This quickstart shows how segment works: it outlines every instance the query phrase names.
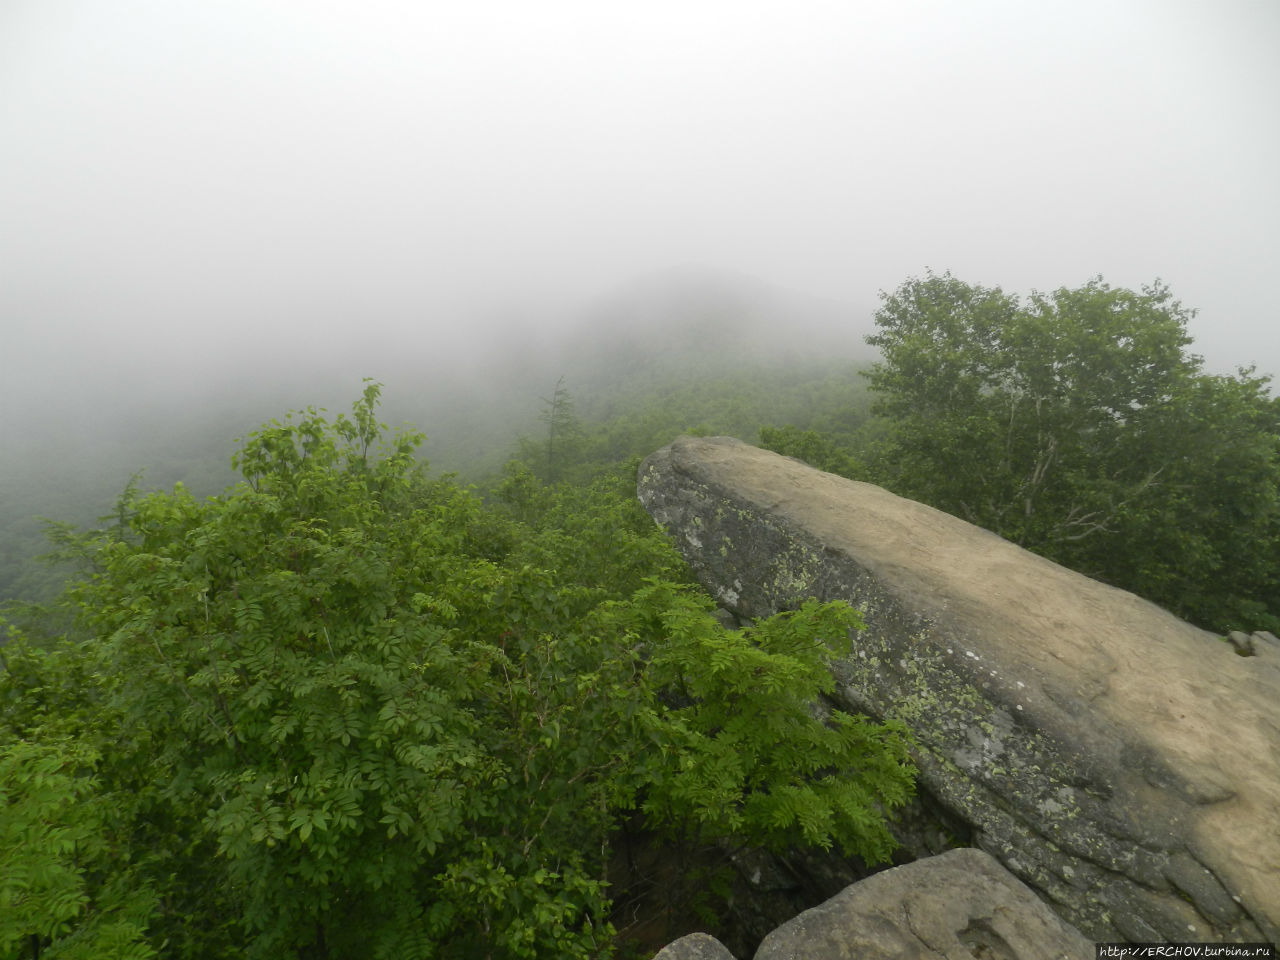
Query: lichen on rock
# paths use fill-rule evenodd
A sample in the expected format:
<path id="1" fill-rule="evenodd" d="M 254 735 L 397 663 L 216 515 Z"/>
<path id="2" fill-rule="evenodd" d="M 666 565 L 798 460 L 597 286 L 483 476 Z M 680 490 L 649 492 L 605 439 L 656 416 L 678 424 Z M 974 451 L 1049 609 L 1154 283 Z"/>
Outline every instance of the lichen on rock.
<path id="1" fill-rule="evenodd" d="M 1267 655 L 1236 656 L 1238 649 L 1142 600 L 1067 570 L 963 521 L 868 484 L 846 480 L 728 438 L 683 438 L 648 458 L 640 469 L 639 496 L 646 508 L 668 530 L 709 592 L 742 621 L 792 608 L 808 597 L 847 600 L 867 621 L 851 656 L 834 664 L 838 708 L 906 721 L 917 736 L 921 791 L 969 828 L 974 843 L 998 859 L 1068 921 L 1096 940 L 1280 940 L 1280 661 L 1264 637 L 1251 645 Z"/>

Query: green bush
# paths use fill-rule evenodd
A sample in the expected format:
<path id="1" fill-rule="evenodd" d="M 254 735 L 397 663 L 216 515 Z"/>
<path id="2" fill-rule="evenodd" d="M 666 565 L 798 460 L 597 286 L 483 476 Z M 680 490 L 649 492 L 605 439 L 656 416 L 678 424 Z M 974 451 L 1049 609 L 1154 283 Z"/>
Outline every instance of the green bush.
<path id="1" fill-rule="evenodd" d="M 417 433 L 387 435 L 375 416 L 379 387 L 371 383 L 349 418 L 308 411 L 250 434 L 234 459 L 246 480 L 220 496 L 198 500 L 180 487 L 129 501 L 119 528 L 83 541 L 97 572 L 71 592 L 85 637 L 75 658 L 34 657 L 3 677 L 4 726 L 23 764 L 56 747 L 25 742 L 57 728 L 85 758 L 102 757 L 93 778 L 56 781 L 55 793 L 78 801 L 34 800 L 52 821 L 85 831 L 79 798 L 114 799 L 111 834 L 128 846 L 130 872 L 102 878 L 100 890 L 156 891 L 134 946 L 178 957 L 598 957 L 613 950 L 608 869 L 612 839 L 623 821 L 639 815 L 655 834 L 764 844 L 834 844 L 872 860 L 888 857 L 885 811 L 908 798 L 913 774 L 904 730 L 845 715 L 817 720 L 810 705 L 832 683 L 825 661 L 846 650 L 857 616 L 846 606 L 813 604 L 744 632 L 721 628 L 672 549 L 615 474 L 585 488 L 545 487 L 517 468 L 492 506 L 449 481 L 429 479 L 414 459 Z M 73 870 L 57 880 L 73 892 L 11 925 L 15 943 L 33 936 L 54 951 L 94 917 Z M 37 835 L 35 854 L 56 865 L 65 843 Z M 60 677 L 73 668 L 83 677 L 72 689 Z"/>

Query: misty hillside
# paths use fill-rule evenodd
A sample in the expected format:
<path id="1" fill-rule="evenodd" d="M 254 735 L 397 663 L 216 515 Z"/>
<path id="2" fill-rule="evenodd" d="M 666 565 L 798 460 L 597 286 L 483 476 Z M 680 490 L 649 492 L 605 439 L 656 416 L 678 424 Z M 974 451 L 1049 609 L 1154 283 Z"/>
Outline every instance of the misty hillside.
<path id="1" fill-rule="evenodd" d="M 562 370 L 588 391 L 625 392 L 632 385 L 647 387 L 664 378 L 713 376 L 752 367 L 806 363 L 834 358 L 870 362 L 875 354 L 862 339 L 871 332 L 872 303 L 856 308 L 785 290 L 752 278 L 685 269 L 649 276 L 589 305 L 562 345 L 559 360 Z"/>
<path id="2" fill-rule="evenodd" d="M 140 390 L 77 399 L 74 383 L 64 386 L 65 403 L 53 410 L 5 411 L 4 429 L 10 454 L 0 469 L 0 597 L 30 595 L 33 583 L 48 586 L 47 574 L 28 565 L 45 547 L 38 516 L 88 525 L 109 511 L 115 498 L 137 472 L 144 489 L 166 489 L 180 481 L 199 494 L 211 494 L 237 479 L 228 462 L 233 440 L 269 420 L 310 405 L 341 411 L 358 391 L 362 375 L 375 376 L 386 385 L 385 417 L 390 423 L 410 422 L 428 435 L 421 452 L 436 472 L 457 472 L 465 481 L 484 482 L 520 451 L 520 439 L 541 437 L 545 402 L 562 378 L 585 425 L 630 417 L 602 447 L 601 457 L 641 456 L 687 429 L 732 433 L 753 441 L 760 426 L 803 421 L 810 397 L 796 389 L 836 377 L 858 391 L 854 370 L 873 355 L 860 339 L 870 329 L 869 312 L 793 294 L 752 279 L 687 269 L 646 277 L 558 316 L 544 318 L 541 328 L 498 326 L 479 345 L 440 355 L 407 330 L 399 347 L 382 347 L 365 371 L 314 345 L 299 348 L 297 362 L 240 381 L 219 370 L 197 371 L 183 389 L 167 385 L 148 402 Z"/>
<path id="3" fill-rule="evenodd" d="M 699 425 L 754 436 L 760 425 L 774 421 L 762 410 L 748 414 L 749 423 L 715 410 L 716 403 L 698 399 L 700 388 L 723 379 L 756 382 L 759 396 L 766 392 L 759 378 L 782 377 L 788 381 L 815 381 L 871 363 L 875 353 L 862 339 L 869 331 L 872 308 L 841 305 L 781 289 L 750 278 L 687 268 L 644 277 L 577 308 L 553 328 L 562 331 L 541 340 L 498 343 L 459 375 L 446 379 L 447 392 L 389 399 L 388 409 L 423 427 L 429 436 L 424 450 L 435 466 L 477 479 L 498 469 L 518 438 L 539 434 L 543 402 L 561 379 L 575 400 L 577 414 L 589 422 L 606 420 L 664 398 L 692 426 Z"/>

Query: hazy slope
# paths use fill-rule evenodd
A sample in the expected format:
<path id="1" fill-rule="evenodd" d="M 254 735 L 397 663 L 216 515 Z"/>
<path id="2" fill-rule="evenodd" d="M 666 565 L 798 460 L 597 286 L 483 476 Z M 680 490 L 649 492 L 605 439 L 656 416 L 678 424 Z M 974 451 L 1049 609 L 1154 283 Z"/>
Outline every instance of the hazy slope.
<path id="1" fill-rule="evenodd" d="M 232 362 L 159 369 L 152 363 L 113 372 L 84 367 L 92 358 L 69 354 L 64 379 L 31 384 L 0 412 L 0 437 L 5 451 L 0 477 L 0 596 L 11 595 L 19 581 L 47 581 L 47 574 L 28 574 L 28 560 L 45 547 L 37 515 L 87 524 L 107 512 L 133 473 L 143 472 L 143 488 L 168 487 L 179 480 L 201 493 L 214 493 L 234 479 L 229 463 L 235 439 L 269 419 L 309 405 L 341 412 L 359 394 L 361 378 L 369 375 L 385 383 L 383 419 L 392 425 L 407 421 L 428 434 L 423 453 L 435 469 L 478 479 L 498 471 L 523 436 L 538 437 L 544 429 L 538 418 L 561 375 L 585 419 L 598 422 L 664 397 L 698 406 L 697 386 L 705 380 L 828 363 L 811 375 L 822 376 L 832 362 L 866 361 L 870 356 L 860 337 L 870 329 L 871 307 L 851 308 L 775 288 L 754 279 L 685 268 L 642 278 L 572 309 L 535 304 L 480 321 L 470 337 L 438 337 L 431 326 L 370 326 L 341 341 L 303 339 L 291 346 L 246 344 Z M 708 418 L 706 412 L 690 410 L 691 424 Z M 666 425 L 656 425 L 651 433 L 666 442 Z M 754 424 L 760 415 L 748 410 L 742 422 Z"/>

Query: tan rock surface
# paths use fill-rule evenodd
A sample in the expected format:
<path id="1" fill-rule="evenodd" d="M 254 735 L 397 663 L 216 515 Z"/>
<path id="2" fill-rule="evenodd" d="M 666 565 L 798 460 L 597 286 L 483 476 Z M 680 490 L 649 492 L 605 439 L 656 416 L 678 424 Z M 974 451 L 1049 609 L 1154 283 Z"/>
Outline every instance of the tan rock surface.
<path id="1" fill-rule="evenodd" d="M 923 783 L 977 828 L 988 848 L 1084 929 L 1102 935 L 1172 935 L 1181 925 L 1188 940 L 1280 933 L 1280 663 L 1273 647 L 1251 658 L 1140 598 L 1078 575 L 952 516 L 864 483 L 856 483 L 727 438 L 684 438 L 650 458 L 641 468 L 640 499 L 670 530 L 708 587 L 739 614 L 759 617 L 805 596 L 841 597 L 864 609 L 870 628 L 859 640 L 858 655 L 837 670 L 853 707 L 921 724 Z"/>
<path id="2" fill-rule="evenodd" d="M 877 874 L 852 885 L 827 902 L 801 914 L 765 937 L 753 960 L 1040 960 L 1091 960 L 1095 953 L 1092 943 L 1057 916 L 993 858 L 977 849 L 958 849 Z"/>

